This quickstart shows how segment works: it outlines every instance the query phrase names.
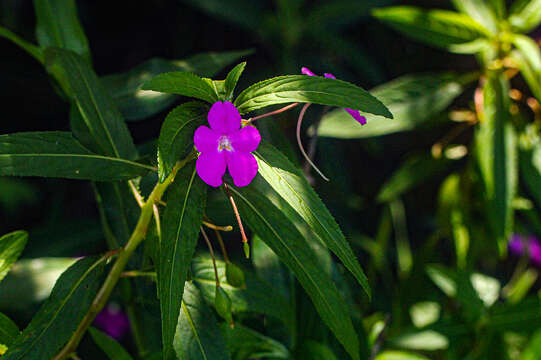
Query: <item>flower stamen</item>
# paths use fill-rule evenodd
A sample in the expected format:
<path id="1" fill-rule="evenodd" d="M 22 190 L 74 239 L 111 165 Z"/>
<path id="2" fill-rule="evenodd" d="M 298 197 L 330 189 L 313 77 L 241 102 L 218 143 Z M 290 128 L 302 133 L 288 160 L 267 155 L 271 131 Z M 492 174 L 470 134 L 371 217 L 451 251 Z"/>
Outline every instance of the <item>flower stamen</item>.
<path id="1" fill-rule="evenodd" d="M 229 137 L 225 135 L 222 135 L 219 140 L 218 151 L 223 151 L 224 149 L 228 151 L 232 151 L 233 149 Z"/>

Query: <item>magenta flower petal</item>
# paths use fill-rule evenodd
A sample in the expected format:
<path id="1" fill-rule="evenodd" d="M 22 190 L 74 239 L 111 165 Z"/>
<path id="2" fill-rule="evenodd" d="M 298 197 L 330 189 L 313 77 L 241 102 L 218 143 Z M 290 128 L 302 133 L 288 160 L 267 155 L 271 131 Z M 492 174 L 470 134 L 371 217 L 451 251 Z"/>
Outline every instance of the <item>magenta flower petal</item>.
<path id="1" fill-rule="evenodd" d="M 241 187 L 248 185 L 253 179 L 256 175 L 258 170 L 258 166 L 257 162 L 255 158 L 251 153 L 247 152 L 237 151 L 227 152 L 227 165 L 230 173 L 236 186 Z"/>
<path id="2" fill-rule="evenodd" d="M 241 124 L 241 118 L 240 114 L 234 105 L 228 101 L 223 102 L 217 102 L 213 104 L 208 114 L 208 121 L 211 128 L 217 132 L 222 134 L 226 134 L 234 131 L 239 129 Z"/>
<path id="3" fill-rule="evenodd" d="M 230 135 L 230 139 L 232 148 L 238 151 L 248 152 L 255 151 L 260 143 L 261 137 L 260 133 L 255 127 L 251 126 L 246 126 L 240 130 Z"/>
<path id="4" fill-rule="evenodd" d="M 196 129 L 194 136 L 194 144 L 197 150 L 200 152 L 216 151 L 218 147 L 220 135 L 206 126 L 201 126 Z"/>
<path id="5" fill-rule="evenodd" d="M 350 109 L 346 108 L 344 108 L 350 115 L 362 125 L 365 125 L 367 122 L 365 117 L 359 114 L 361 113 L 357 110 Z"/>
<path id="6" fill-rule="evenodd" d="M 226 163 L 225 154 L 223 151 L 219 151 L 216 149 L 213 151 L 209 151 L 201 153 L 196 162 L 196 170 L 198 174 L 205 183 L 216 188 L 222 184 L 222 178 L 225 172 L 226 168 Z"/>
<path id="7" fill-rule="evenodd" d="M 312 71 L 305 67 L 302 67 L 301 69 L 301 73 L 305 75 L 312 76 L 318 76 L 312 72 Z"/>
<path id="8" fill-rule="evenodd" d="M 333 75 L 329 73 L 325 73 L 324 76 L 324 77 L 329 78 L 335 79 L 337 78 Z"/>

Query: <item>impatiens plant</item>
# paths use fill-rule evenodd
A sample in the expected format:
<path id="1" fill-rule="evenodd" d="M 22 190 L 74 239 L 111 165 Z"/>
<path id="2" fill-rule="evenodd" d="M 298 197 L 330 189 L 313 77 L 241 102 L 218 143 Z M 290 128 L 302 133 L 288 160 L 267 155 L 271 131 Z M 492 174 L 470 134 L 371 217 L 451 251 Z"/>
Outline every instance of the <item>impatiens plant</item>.
<path id="1" fill-rule="evenodd" d="M 379 100 L 358 86 L 328 76 L 323 78 L 292 75 L 271 78 L 251 85 L 235 97 L 236 84 L 246 65 L 242 63 L 231 70 L 225 80 L 212 80 L 168 63 L 150 78 L 135 69 L 131 73 L 98 78 L 93 69 L 87 40 L 77 19 L 74 1 L 65 0 L 36 0 L 38 46 L 24 42 L 12 33 L 2 33 L 20 45 L 44 65 L 59 93 L 70 105 L 70 131 L 26 132 L 0 135 L 0 175 L 64 178 L 92 181 L 102 218 L 102 226 L 110 249 L 105 253 L 81 258 L 63 272 L 46 301 L 26 328 L 5 344 L 3 359 L 66 359 L 75 357 L 79 344 L 89 328 L 94 341 L 109 356 L 115 353 L 130 357 L 118 343 L 90 326 L 94 324 L 109 332 L 102 324 L 103 311 L 113 294 L 125 306 L 140 358 L 229 359 L 231 340 L 259 336 L 249 327 L 251 314 L 263 314 L 281 322 L 292 331 L 294 322 L 288 312 L 291 305 L 285 296 L 230 261 L 220 232 L 231 230 L 231 226 L 217 226 L 212 215 L 217 211 L 234 213 L 248 257 L 248 236 L 253 238 L 257 247 L 273 253 L 291 270 L 322 319 L 351 358 L 360 359 L 359 340 L 346 303 L 328 271 L 319 266 L 322 259 L 334 253 L 357 280 L 360 287 L 370 297 L 368 282 L 349 244 L 325 206 L 308 183 L 302 172 L 277 149 L 260 137 L 256 121 L 272 121 L 273 111 L 243 120 L 240 116 L 277 104 L 291 104 L 277 112 L 292 108 L 298 103 L 327 105 L 392 118 L 391 113 Z M 198 99 L 182 103 L 169 112 L 162 125 L 156 147 L 142 152 L 134 143 L 125 119 L 135 120 L 157 114 L 177 101 L 174 95 Z M 140 291 L 146 287 L 144 297 L 159 310 L 159 327 L 149 330 L 137 312 L 130 294 Z M 0 250 L 9 253 L 9 266 L 21 252 L 26 237 L 25 233 L 13 233 L 0 243 Z M 201 73 L 214 73 L 246 53 L 208 54 L 221 60 Z M 210 252 L 210 269 L 195 253 L 200 233 Z M 225 271 L 214 251 L 212 241 L 204 228 L 213 230 L 226 262 Z M 145 339 L 149 335 L 159 338 L 158 347 L 149 348 Z M 211 270 L 214 280 L 202 281 L 201 267 Z M 215 313 L 222 317 L 231 328 L 220 329 Z M 70 16 L 57 17 L 51 8 L 60 8 Z M 195 69 L 205 55 L 193 57 Z M 124 226 L 117 227 L 117 217 L 124 217 Z M 243 221 L 251 231 L 244 232 Z M 127 76 L 131 81 L 118 81 Z M 133 113 L 133 106 L 142 110 Z"/>

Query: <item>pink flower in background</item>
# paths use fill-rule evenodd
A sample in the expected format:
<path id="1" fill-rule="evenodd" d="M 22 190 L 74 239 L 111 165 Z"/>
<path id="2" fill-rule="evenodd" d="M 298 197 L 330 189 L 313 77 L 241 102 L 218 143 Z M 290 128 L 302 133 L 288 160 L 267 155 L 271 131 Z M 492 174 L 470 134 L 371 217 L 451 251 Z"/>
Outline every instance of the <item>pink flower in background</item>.
<path id="1" fill-rule="evenodd" d="M 113 338 L 119 340 L 123 338 L 130 329 L 130 325 L 129 320 L 127 316 L 122 310 L 119 305 L 113 303 L 109 303 L 96 317 L 94 321 L 94 326 L 98 328 Z"/>
<path id="2" fill-rule="evenodd" d="M 510 253 L 520 256 L 527 256 L 534 265 L 541 268 L 541 244 L 538 238 L 532 235 L 528 236 L 524 236 L 517 234 L 513 234 L 508 244 L 508 248 Z"/>
<path id="3" fill-rule="evenodd" d="M 210 186 L 217 187 L 223 183 L 222 178 L 227 167 L 233 179 L 235 185 L 240 187 L 248 185 L 258 172 L 258 164 L 251 152 L 256 150 L 260 142 L 261 138 L 259 131 L 255 127 L 249 126 L 241 127 L 241 117 L 235 106 L 229 101 L 224 102 L 217 102 L 213 104 L 208 114 L 208 120 L 210 127 L 201 126 L 195 131 L 194 142 L 196 149 L 201 153 L 196 163 L 196 170 L 201 179 Z"/>
<path id="4" fill-rule="evenodd" d="M 360 111 L 347 108 L 344 108 L 345 112 L 346 111 L 356 120 L 362 125 L 366 125 L 366 119 L 364 116 L 360 115 Z M 301 70 L 302 74 L 310 76 L 318 76 L 312 72 L 312 71 L 305 67 L 302 67 Z M 334 75 L 325 72 L 324 77 L 329 78 L 336 79 Z"/>

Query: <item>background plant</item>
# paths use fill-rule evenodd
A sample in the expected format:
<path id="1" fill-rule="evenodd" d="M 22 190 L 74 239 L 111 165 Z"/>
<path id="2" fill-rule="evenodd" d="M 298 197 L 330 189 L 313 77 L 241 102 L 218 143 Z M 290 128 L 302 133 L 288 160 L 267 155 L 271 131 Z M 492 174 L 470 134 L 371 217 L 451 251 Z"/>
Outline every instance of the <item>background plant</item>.
<path id="1" fill-rule="evenodd" d="M 457 1 L 426 4 L 421 8 L 405 6 L 371 9 L 391 3 L 277 1 L 273 2 L 193 2 L 160 4 L 156 14 L 166 14 L 182 27 L 183 39 L 164 46 L 174 55 L 186 54 L 203 35 L 221 33 L 220 45 L 209 42 L 210 50 L 257 46 L 238 88 L 277 74 L 299 73 L 301 64 L 362 85 L 379 85 L 370 92 L 387 106 L 396 119 L 390 120 L 369 114 L 378 111 L 363 104 L 369 124 L 361 127 L 342 110 L 312 109 L 313 125 L 306 129 L 314 159 L 331 179 L 330 184 L 311 176 L 290 144 L 296 110 L 255 122 L 266 141 L 257 151 L 261 173 L 248 188 L 231 189 L 251 238 L 252 258 L 244 261 L 238 232 L 206 230 L 218 256 L 222 235 L 230 254 L 216 264 L 220 286 L 217 291 L 213 263 L 203 240 L 189 265 L 202 219 L 209 225 L 237 224 L 226 195 L 199 184 L 190 164 L 191 131 L 206 121 L 204 104 L 190 103 L 169 93 L 195 97 L 185 89 L 163 87 L 169 83 L 197 86 L 207 102 L 232 96 L 225 83 L 202 79 L 234 66 L 251 51 L 201 54 L 179 61 L 155 59 L 136 65 L 147 56 L 119 67 L 117 59 L 101 57 L 93 48 L 108 47 L 85 36 L 73 1 L 35 1 L 37 47 L 4 28 L 0 33 L 27 51 L 37 62 L 6 41 L 2 43 L 15 57 L 6 58 L 4 69 L 26 69 L 42 79 L 33 81 L 48 96 L 31 96 L 33 87 L 26 87 L 16 109 L 29 119 L 38 107 L 40 122 L 8 122 L 2 139 L 2 175 L 49 176 L 92 180 L 91 186 L 86 182 L 29 181 L 2 177 L 3 204 L 9 213 L 5 233 L 21 227 L 32 229 L 28 240 L 25 232 L 12 232 L 2 238 L 0 278 L 24 251 L 0 286 L 0 308 L 18 323 L 0 316 L 6 358 L 51 357 L 63 348 L 67 357 L 73 349 L 75 329 L 115 261 L 129 258 L 120 246 L 142 240 L 141 214 L 148 226 L 147 240 L 136 249 L 111 297 L 129 317 L 133 330 L 121 345 L 94 328 L 76 350 L 81 358 L 109 357 L 250 358 L 405 358 L 480 359 L 494 357 L 517 359 L 537 358 L 539 343 L 539 298 L 535 295 L 537 270 L 528 266 L 528 253 L 518 262 L 506 253 L 510 233 L 539 234 L 539 79 L 541 59 L 537 44 L 527 35 L 541 20 L 539 1 Z M 16 17 L 31 6 L 4 1 L 2 23 L 31 40 L 32 26 Z M 329 306 L 325 311 L 293 260 L 282 250 L 294 245 L 301 264 L 317 263 L 308 270 Z M 158 181 L 179 170 L 160 207 L 160 227 L 151 219 L 155 205 L 167 183 Z M 160 260 L 173 253 L 166 247 L 176 242 L 178 226 L 184 251 L 172 267 Z M 181 280 L 167 290 L 167 273 L 187 277 L 182 306 L 179 299 Z M 300 99 L 347 108 L 354 93 L 343 93 L 344 100 Z M 16 76 L 5 70 L 11 91 L 4 91 L 7 107 L 17 93 Z M 24 328 L 61 273 L 54 291 L 21 336 L 17 324 Z M 93 6 L 77 2 L 92 35 Z M 299 74 L 291 92 L 318 85 Z M 178 70 L 196 73 L 169 81 L 160 73 Z M 121 71 L 135 67 L 127 72 L 97 78 L 92 68 Z M 50 209 L 49 219 L 32 219 L 30 210 Z M 432 50 L 401 38 L 395 30 L 415 40 L 444 50 Z M 195 36 L 186 30 L 197 23 L 206 24 Z M 173 25 L 157 41 L 182 31 Z M 348 242 L 368 275 L 368 286 Z M 312 181 L 323 201 L 311 189 L 305 177 Z M 39 99 L 32 107 L 24 106 L 26 99 Z M 78 261 L 68 257 L 101 254 Z M 174 300 L 167 305 L 162 295 L 169 293 Z M 346 236 L 342 234 L 330 213 L 336 217 Z M 149 48 L 134 42 L 136 51 Z M 403 75 L 429 69 L 432 73 Z M 173 137 L 182 123 L 186 130 Z M 100 211 L 93 211 L 93 194 Z M 332 321 L 351 317 L 351 323 Z M 35 330 L 45 329 L 36 341 Z M 188 156 L 186 165 L 175 163 Z M 138 32 L 140 42 L 149 37 Z M 372 292 L 371 302 L 363 290 Z"/>

